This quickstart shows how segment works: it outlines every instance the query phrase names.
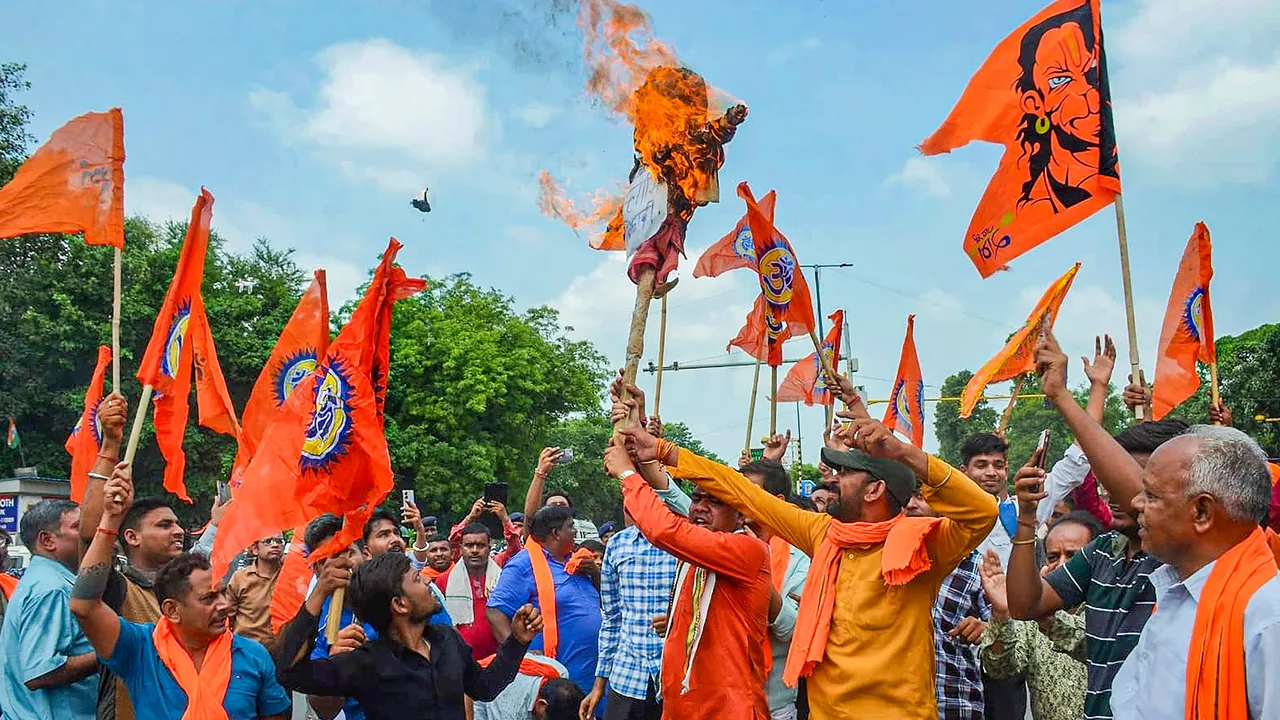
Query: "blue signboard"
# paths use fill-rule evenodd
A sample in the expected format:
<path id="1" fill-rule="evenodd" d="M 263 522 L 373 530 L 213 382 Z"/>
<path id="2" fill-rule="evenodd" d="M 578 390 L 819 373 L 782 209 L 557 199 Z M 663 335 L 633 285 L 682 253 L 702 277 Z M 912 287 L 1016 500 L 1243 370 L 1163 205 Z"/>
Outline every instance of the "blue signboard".
<path id="1" fill-rule="evenodd" d="M 18 527 L 18 511 L 17 504 L 19 499 L 15 496 L 0 496 L 0 529 L 4 530 L 12 534 L 16 534 Z"/>
<path id="2" fill-rule="evenodd" d="M 808 480 L 800 481 L 799 488 L 799 494 L 804 497 L 810 497 L 815 489 L 815 482 Z"/>

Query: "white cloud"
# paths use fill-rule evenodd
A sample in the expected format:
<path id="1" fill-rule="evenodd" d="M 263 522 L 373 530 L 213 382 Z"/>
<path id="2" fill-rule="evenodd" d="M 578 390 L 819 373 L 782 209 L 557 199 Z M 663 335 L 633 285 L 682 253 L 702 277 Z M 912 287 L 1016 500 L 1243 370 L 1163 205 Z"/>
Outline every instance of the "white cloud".
<path id="1" fill-rule="evenodd" d="M 939 160 L 917 156 L 908 159 L 901 170 L 887 178 L 885 182 L 889 185 L 900 185 L 917 188 L 933 197 L 948 197 L 951 192 L 950 184 L 943 173 L 941 164 Z"/>
<path id="2" fill-rule="evenodd" d="M 369 281 L 369 270 L 331 255 L 308 252 L 295 253 L 295 262 L 309 274 L 313 269 L 325 269 L 325 282 L 331 308 L 335 311 L 348 301 L 357 299 L 357 291 L 360 286 Z"/>
<path id="3" fill-rule="evenodd" d="M 1134 12 L 1115 26 L 1107 41 L 1111 54 L 1117 128 L 1123 161 L 1132 158 L 1157 171 L 1151 175 L 1165 182 L 1195 187 L 1264 182 L 1274 173 L 1280 154 L 1280 143 L 1273 130 L 1280 122 L 1280 48 L 1274 39 L 1280 31 L 1280 7 L 1272 0 L 1140 0 Z"/>
<path id="4" fill-rule="evenodd" d="M 810 36 L 797 41 L 786 43 L 770 51 L 766 56 L 766 60 L 771 63 L 781 63 L 801 54 L 815 51 L 822 47 L 822 42 L 820 38 L 814 36 Z"/>
<path id="5" fill-rule="evenodd" d="M 164 223 L 171 221 L 184 222 L 188 220 L 198 192 L 171 181 L 142 176 L 128 178 L 128 191 L 125 196 L 125 210 L 127 215 L 144 217 L 156 223 Z"/>
<path id="6" fill-rule="evenodd" d="M 531 127 L 537 129 L 545 128 L 558 116 L 562 113 L 562 108 L 543 103 L 533 103 L 516 109 L 513 113 L 515 117 Z"/>
<path id="7" fill-rule="evenodd" d="M 394 193 L 420 191 L 421 175 L 475 164 L 485 158 L 501 127 L 487 106 L 485 86 L 475 78 L 473 69 L 454 65 L 438 54 L 411 50 L 384 38 L 335 44 L 321 51 L 315 59 L 323 74 L 313 107 L 301 107 L 285 93 L 261 88 L 250 93 L 248 101 L 286 141 L 310 147 L 338 165 L 353 180 L 374 182 L 380 187 Z"/>

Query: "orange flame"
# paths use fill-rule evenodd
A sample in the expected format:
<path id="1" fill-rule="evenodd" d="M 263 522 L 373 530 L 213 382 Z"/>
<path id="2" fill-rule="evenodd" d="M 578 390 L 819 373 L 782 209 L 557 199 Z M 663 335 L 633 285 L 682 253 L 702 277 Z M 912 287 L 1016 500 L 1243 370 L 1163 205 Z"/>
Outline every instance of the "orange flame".
<path id="1" fill-rule="evenodd" d="M 717 172 L 723 161 L 722 144 L 732 137 L 732 126 L 725 117 L 711 117 L 711 108 L 728 106 L 731 97 L 708 86 L 700 75 L 682 67 L 674 50 L 653 36 L 649 15 L 637 6 L 613 0 L 581 0 L 578 23 L 584 34 L 584 52 L 588 75 L 586 93 L 612 116 L 634 123 L 633 144 L 640 162 L 672 189 L 672 209 L 687 222 L 695 207 L 719 200 Z M 591 211 L 580 211 L 545 171 L 540 178 L 540 206 L 543 212 L 578 230 L 610 221 L 603 237 L 593 235 L 591 245 L 599 249 L 623 249 L 620 214 L 623 197 L 603 190 L 591 194 Z"/>

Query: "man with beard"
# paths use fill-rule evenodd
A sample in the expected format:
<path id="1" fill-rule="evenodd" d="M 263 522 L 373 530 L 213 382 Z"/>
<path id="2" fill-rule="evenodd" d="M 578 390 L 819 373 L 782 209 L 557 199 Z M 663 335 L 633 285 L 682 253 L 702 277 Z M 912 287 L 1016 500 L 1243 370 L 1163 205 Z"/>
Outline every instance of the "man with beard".
<path id="1" fill-rule="evenodd" d="M 274 666 L 266 649 L 257 642 L 232 634 L 227 627 L 229 608 L 222 592 L 214 586 L 209 559 L 191 553 L 180 554 L 163 566 L 155 577 L 154 591 L 160 602 L 161 616 L 156 623 L 140 624 L 121 619 L 102 599 L 112 572 L 113 544 L 132 502 L 133 488 L 129 466 L 120 462 L 104 489 L 103 512 L 93 540 L 85 555 L 71 595 L 71 609 L 103 662 L 125 683 L 137 717 L 141 720 L 172 720 L 225 717 L 229 720 L 283 719 L 290 705 L 289 697 L 276 680 Z"/>
<path id="2" fill-rule="evenodd" d="M 50 720 L 55 717 L 76 720 L 90 720 L 94 717 L 98 663 L 86 635 L 72 618 L 69 605 L 70 586 L 78 565 L 78 526 L 81 516 L 79 508 L 68 500 L 44 500 L 28 509 L 21 519 L 20 538 L 32 554 L 31 563 L 18 584 L 0 630 L 0 713 L 11 720 Z"/>
<path id="3" fill-rule="evenodd" d="M 285 542 L 282 534 L 276 534 L 255 542 L 248 550 L 254 558 L 253 564 L 234 573 L 227 587 L 228 597 L 233 615 L 232 628 L 235 633 L 267 645 L 272 639 L 270 608 L 271 598 L 282 563 Z"/>
<path id="4" fill-rule="evenodd" d="M 839 487 L 838 483 L 831 481 L 824 481 L 816 484 L 810 498 L 820 513 L 826 513 L 829 506 L 838 503 L 839 497 Z"/>
<path id="5" fill-rule="evenodd" d="M 515 678 L 530 641 L 542 628 L 540 613 L 529 604 L 515 611 L 508 634 L 491 664 L 484 668 L 473 658 L 470 649 L 453 627 L 428 623 L 430 617 L 439 611 L 439 601 L 404 554 L 386 553 L 361 565 L 350 577 L 349 592 L 358 615 L 368 621 L 378 635 L 377 640 L 352 639 L 327 658 L 310 659 L 310 650 L 321 624 L 320 601 L 346 582 L 345 569 L 325 564 L 318 587 L 283 632 L 275 655 L 280 679 L 288 687 L 300 692 L 337 692 L 358 700 L 370 720 L 408 720 L 413 717 L 461 720 L 466 717 L 465 697 L 481 701 L 493 700 Z"/>
<path id="6" fill-rule="evenodd" d="M 1066 385 L 1068 360 L 1050 330 L 1036 349 L 1037 368 L 1044 393 L 1064 418 L 1103 487 L 1109 492 L 1113 527 L 1076 554 L 1070 561 L 1042 578 L 1037 565 L 1034 548 L 1037 525 L 1036 506 L 1020 503 L 1018 522 L 1006 578 L 1009 610 L 1014 619 L 1035 620 L 1067 608 L 1085 604 L 1088 693 L 1085 704 L 1086 718 L 1112 718 L 1110 695 L 1116 672 L 1133 649 L 1155 606 L 1155 591 L 1148 577 L 1161 563 L 1143 551 L 1132 503 L 1141 488 L 1141 470 L 1157 448 L 1187 430 L 1187 423 L 1174 419 L 1135 424 L 1112 438 L 1100 424 L 1080 407 Z M 1037 503 L 1044 498 L 1045 471 L 1029 465 L 1020 470 L 1014 484 L 1024 481 L 1038 491 L 1031 494 Z"/>
<path id="7" fill-rule="evenodd" d="M 433 582 L 438 578 L 447 574 L 454 565 L 451 545 L 448 538 L 442 535 L 436 535 L 429 538 L 425 546 L 425 564 L 420 569 L 425 581 Z"/>
<path id="8" fill-rule="evenodd" d="M 490 532 L 484 524 L 475 523 L 463 529 L 461 535 L 461 561 L 446 573 L 437 577 L 434 582 L 444 594 L 444 606 L 459 632 L 470 647 L 477 661 L 495 653 L 498 645 L 486 616 L 487 601 L 501 574 L 501 569 L 490 555 Z"/>

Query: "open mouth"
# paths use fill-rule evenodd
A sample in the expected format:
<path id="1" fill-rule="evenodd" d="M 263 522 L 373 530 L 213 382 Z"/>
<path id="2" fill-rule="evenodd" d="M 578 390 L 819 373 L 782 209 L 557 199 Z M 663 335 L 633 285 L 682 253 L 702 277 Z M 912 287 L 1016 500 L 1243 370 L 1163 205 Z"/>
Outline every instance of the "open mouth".
<path id="1" fill-rule="evenodd" d="M 691 525 L 692 524 L 699 527 L 708 527 L 710 523 L 709 524 L 709 519 L 701 516 L 694 516 L 690 518 Z"/>

